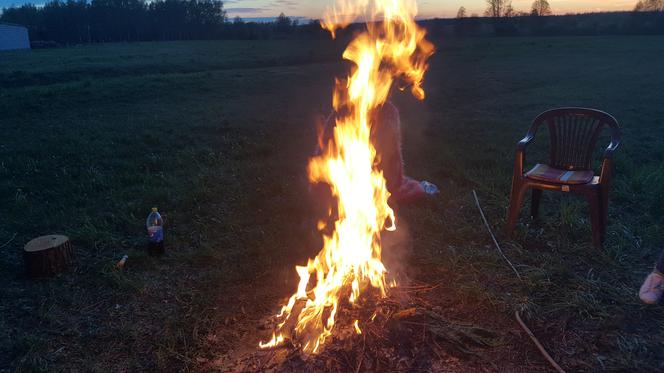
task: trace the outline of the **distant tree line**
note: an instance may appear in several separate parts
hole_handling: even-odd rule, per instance
[[[303,37],[308,38],[328,38],[328,33],[315,21],[302,25],[282,13],[273,23],[246,22],[239,17],[229,20],[220,0],[52,0],[40,7],[30,4],[3,9],[0,21],[28,26],[33,46],[52,46],[83,43],[129,41],[212,39],[258,39]],[[594,13],[570,15],[554,15],[548,0],[535,0],[528,12],[513,9],[511,0],[486,0],[485,18],[474,14],[469,15],[465,7],[460,8],[455,19],[434,19],[420,22],[435,36],[530,36],[624,34],[664,34],[664,0],[639,0],[633,12]],[[344,33],[350,35],[359,24],[348,28]]]
[[[298,27],[298,23],[282,14],[272,24],[247,23],[238,18],[229,23],[221,0],[155,0],[151,1],[137,0],[52,0],[40,7],[30,4],[3,9],[0,21],[28,26],[31,40],[52,41],[64,44],[122,41],[174,40],[235,38],[244,39],[255,39],[268,38],[291,33]],[[302,29],[312,29],[308,24]]]
[[[438,35],[445,36],[455,35],[460,36],[527,36],[584,35],[632,34],[664,34],[664,0],[639,0],[633,12],[618,12],[554,15],[548,0],[534,0],[529,11],[520,11],[513,8],[510,0],[486,0],[485,17],[467,16],[467,9],[463,6],[459,8],[456,19],[426,21],[430,31]]]
[[[532,4],[530,12],[518,11],[513,7],[510,0],[486,0],[486,6],[485,15],[486,17],[495,18],[505,17],[505,18],[530,15],[535,16],[547,16],[553,14],[548,0],[535,0]],[[459,18],[462,8],[465,16],[465,7],[462,6],[459,11],[457,18]],[[659,1],[664,1],[664,0],[656,0]]]

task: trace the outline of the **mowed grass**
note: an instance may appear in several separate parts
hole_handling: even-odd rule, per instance
[[[274,311],[280,299],[294,289],[292,266],[317,251],[310,233],[305,166],[315,144],[315,116],[329,111],[334,76],[342,74],[346,66],[338,61],[342,45],[325,41],[251,41],[118,44],[0,54],[0,282],[0,367],[20,371],[87,370],[198,370],[201,363],[233,349],[243,336],[255,334],[256,321]],[[664,243],[662,220],[664,120],[664,37],[582,37],[434,40],[438,48],[425,83],[428,97],[423,103],[404,95],[394,98],[401,110],[407,174],[439,184],[442,193],[423,203],[399,208],[400,219],[413,240],[406,267],[415,278],[432,283],[445,281],[443,302],[458,318],[476,321],[477,317],[510,319],[518,309],[558,362],[570,371],[664,370],[664,313],[661,306],[645,307],[638,302],[637,289]],[[526,208],[513,241],[500,235],[507,211],[514,144],[524,135],[533,117],[547,108],[568,105],[596,107],[616,115],[624,130],[624,144],[617,154],[607,242],[603,251],[592,248],[586,207],[582,200],[568,195],[545,194],[540,222],[528,221]],[[69,234],[76,248],[77,264],[71,271],[51,280],[28,280],[23,275],[21,248],[30,238],[49,233]],[[154,260],[144,254],[144,218],[154,205],[166,215],[168,255]],[[495,232],[524,279],[521,283],[493,248],[470,195],[475,188]],[[534,349],[522,358],[524,367],[543,370],[547,367]],[[532,145],[533,156],[543,158],[547,151],[545,140]],[[113,266],[125,252],[130,256],[127,269],[119,272]],[[518,333],[516,325],[500,334]]]

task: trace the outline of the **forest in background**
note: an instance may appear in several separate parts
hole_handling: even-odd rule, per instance
[[[41,6],[29,4],[3,9],[0,22],[23,25],[28,28],[33,48],[104,42],[160,41],[173,40],[262,39],[304,37],[309,38],[328,37],[315,20],[302,24],[282,13],[271,23],[248,22],[238,17],[228,19],[222,0],[158,0],[149,2],[142,0],[52,0]],[[487,8],[482,16],[475,14],[467,15],[464,7],[460,8],[456,18],[450,19],[433,19],[420,21],[436,36],[538,36],[575,35],[664,34],[664,0],[639,0],[633,12],[622,12],[554,15],[547,0],[535,0],[529,11],[515,10],[509,0],[487,0]]]

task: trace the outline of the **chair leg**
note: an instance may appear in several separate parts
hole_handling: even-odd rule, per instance
[[[589,205],[592,230],[593,245],[598,248],[602,248],[603,234],[602,236],[603,225],[602,223],[603,217],[601,209],[600,196],[599,192],[585,194]]]
[[[505,229],[507,236],[511,236],[515,228],[523,202],[524,197],[528,187],[525,185],[517,182],[513,184],[510,202],[509,211],[507,222]]]
[[[540,204],[542,194],[543,190],[534,188],[532,190],[531,211],[531,216],[534,220],[535,219],[539,216],[538,215]]]
[[[605,238],[606,234],[606,230],[608,225],[608,206],[609,202],[608,197],[608,188],[600,188],[599,192],[600,196],[600,209],[602,218],[601,225],[602,229],[601,234],[602,232],[602,238]]]

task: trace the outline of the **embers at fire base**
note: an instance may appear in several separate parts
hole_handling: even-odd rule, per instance
[[[436,285],[412,284],[391,289],[389,297],[385,298],[372,294],[352,307],[343,307],[337,317],[340,322],[321,353],[314,355],[303,353],[294,341],[288,341],[272,349],[261,350],[224,362],[223,372],[384,372],[393,371],[416,372],[437,372],[454,371],[460,367],[477,366],[478,372],[483,369],[494,370],[493,364],[485,353],[502,343],[497,333],[471,324],[455,322],[445,318],[440,309],[429,302],[427,294],[438,287]],[[272,328],[272,320],[265,320],[264,329]]]

